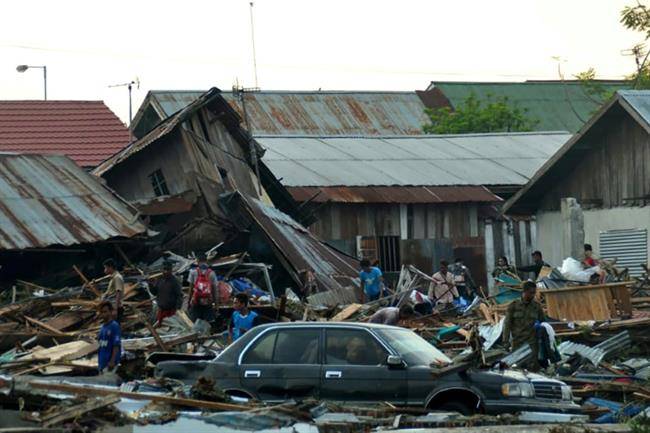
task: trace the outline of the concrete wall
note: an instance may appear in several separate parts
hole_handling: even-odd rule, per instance
[[[584,220],[585,242],[592,244],[596,256],[600,256],[599,233],[607,230],[644,228],[650,230],[650,206],[646,207],[620,207],[608,209],[584,210]],[[538,212],[536,216],[537,220],[537,249],[542,251],[547,262],[555,266],[560,266],[564,257],[562,257],[562,247],[563,239],[562,222],[560,212]]]

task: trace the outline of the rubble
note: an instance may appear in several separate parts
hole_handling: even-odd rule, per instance
[[[106,277],[90,279],[78,268],[79,286],[50,288],[23,281],[23,289],[40,295],[0,306],[0,374],[0,401],[4,410],[18,410],[23,421],[42,428],[64,427],[73,431],[89,431],[125,424],[141,425],[163,423],[181,426],[198,424],[216,429],[302,429],[315,432],[372,430],[403,431],[416,428],[439,429],[461,427],[519,425],[545,432],[538,423],[620,423],[641,413],[650,403],[650,389],[645,383],[650,375],[650,337],[643,332],[650,321],[648,299],[630,297],[630,317],[582,321],[551,320],[563,360],[545,372],[572,386],[575,399],[582,404],[582,414],[550,416],[533,412],[495,416],[477,415],[470,417],[384,403],[360,406],[306,400],[270,405],[222,392],[211,377],[200,377],[191,387],[170,379],[152,379],[155,364],[167,360],[209,362],[229,344],[224,319],[214,324],[200,321],[193,323],[182,310],[164,320],[159,328],[152,326],[156,303],[149,286],[159,277],[163,259],[173,262],[173,272],[182,279],[195,262],[195,258],[168,253],[149,264],[131,264],[125,271],[122,362],[116,374],[97,375],[97,334],[100,324],[96,309],[102,299],[112,299]],[[500,345],[509,291],[518,294],[511,275],[503,280],[506,288],[494,297],[476,297],[472,301],[441,310],[430,304],[426,294],[431,278],[413,266],[403,266],[396,285],[377,301],[359,304],[355,289],[338,286],[301,299],[290,288],[280,296],[271,279],[268,264],[249,262],[246,253],[222,256],[213,253],[209,265],[218,272],[223,300],[218,311],[225,320],[233,311],[227,299],[242,290],[251,295],[251,307],[265,322],[305,320],[365,322],[380,308],[411,303],[420,314],[400,322],[442,350],[454,362],[432,367],[431,373],[438,377],[474,369],[524,366],[532,350],[525,346],[508,355]],[[548,295],[552,289],[542,290],[542,301],[549,313]],[[633,290],[627,281],[613,284]]]

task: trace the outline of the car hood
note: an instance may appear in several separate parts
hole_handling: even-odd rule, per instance
[[[511,382],[536,382],[540,381],[547,382],[552,382],[560,385],[565,383],[560,381],[540,374],[517,370],[508,369],[498,370],[477,370],[472,372],[471,375],[473,379],[487,382],[498,382],[502,383]]]

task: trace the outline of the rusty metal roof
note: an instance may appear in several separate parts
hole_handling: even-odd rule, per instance
[[[96,242],[118,237],[130,237],[146,232],[146,227],[138,221],[137,211],[101,184],[99,180],[79,167],[69,157],[58,155],[0,154],[0,250],[16,250],[60,245],[64,246]]]
[[[456,203],[481,202],[495,203],[503,200],[482,186],[449,186],[437,187],[433,186],[375,187],[344,187],[288,187],[287,189],[296,201],[303,202],[310,200],[317,203],[329,202],[350,203]]]
[[[425,106],[416,92],[324,91],[260,91],[246,94],[246,108],[252,135],[405,135],[423,134],[422,126],[430,121],[424,112]],[[141,136],[148,131],[159,121],[179,111],[191,103],[204,92],[198,91],[150,91],[135,116],[132,127],[137,136]],[[240,101],[229,92],[224,92],[223,96],[238,113],[243,117]]]
[[[360,136],[296,137],[258,136],[255,140],[267,149],[263,160],[286,187],[384,186],[524,185],[543,164],[570,138],[570,134],[563,132],[537,132],[533,133],[505,133],[415,136]]]
[[[241,214],[233,214],[238,224],[252,223],[261,229],[287,271],[298,285],[302,286],[300,275],[302,271],[313,271],[319,291],[323,291],[358,286],[358,261],[332,248],[317,238],[304,227],[286,214],[255,199],[246,197],[239,193],[234,193],[226,202],[225,206],[232,212],[236,210],[245,212]]]

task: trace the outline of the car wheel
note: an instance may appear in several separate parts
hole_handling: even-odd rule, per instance
[[[453,412],[458,412],[463,415],[471,415],[476,412],[470,408],[465,404],[461,402],[453,401],[449,401],[451,402],[447,402],[436,408],[437,410]]]

